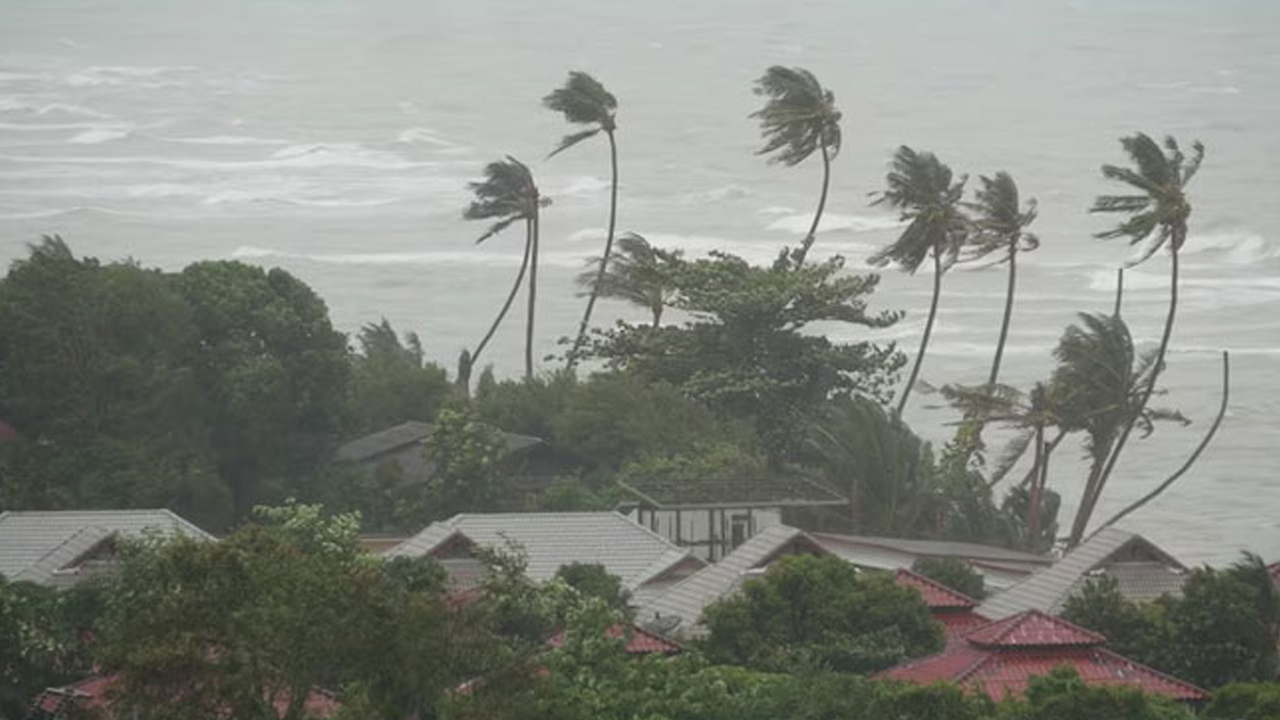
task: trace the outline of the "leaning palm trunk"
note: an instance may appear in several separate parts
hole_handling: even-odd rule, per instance
[[[567,369],[575,368],[586,339],[594,306],[599,296],[602,283],[605,278],[615,236],[618,188],[618,167],[616,141],[614,132],[610,130],[605,132],[609,143],[611,164],[611,186],[609,218],[604,251],[601,257],[595,280],[574,342],[567,359]]]
[[[1048,463],[1051,450],[1049,444],[1044,441],[1044,425],[1037,425],[1035,433],[1035,440],[1036,446],[1034,476],[1029,495],[1026,523],[1027,529],[1027,549],[1033,549],[1039,532],[1040,510],[1042,499],[1043,491],[1047,483]]]
[[[917,379],[927,348],[934,323],[939,302],[942,274],[941,253],[937,248],[933,252],[934,266],[933,290],[929,314],[911,374],[900,398],[896,412],[901,417],[911,391]]]
[[[993,386],[997,384],[1004,348],[1006,343],[1011,320],[1014,301],[1016,281],[1016,263],[1017,247],[1016,242],[1010,250],[1008,280],[1004,311],[1001,328],[991,369],[988,380],[988,386]]]
[[[518,273],[510,291],[498,314],[485,335],[477,346],[474,352],[469,356],[467,366],[472,368],[495,333],[511,306],[522,285],[526,273],[530,263],[532,246],[527,238],[522,262]]]
[[[816,240],[816,235],[824,211],[829,189],[830,177],[830,158],[827,148],[824,144],[821,148],[821,154],[823,162],[823,179],[819,202],[812,224],[797,253],[794,258],[794,264],[798,268],[803,265],[808,252]]]
[[[539,211],[535,208],[531,218],[527,221],[528,245],[531,249],[529,264],[529,286],[526,333],[525,362],[525,375],[527,379],[532,378],[534,365],[533,358],[533,347],[535,331],[535,315],[537,284],[537,271],[539,228]]]
[[[1165,357],[1175,321],[1178,300],[1179,262],[1178,250],[1187,231],[1183,227],[1178,229],[1173,242],[1170,246],[1171,268],[1171,283],[1169,308],[1162,336],[1148,380],[1141,397],[1112,448],[1100,472],[1087,484],[1080,508],[1077,512],[1068,544],[1068,548],[1076,547],[1082,539],[1097,502],[1132,431],[1154,391],[1157,379],[1162,371]]]

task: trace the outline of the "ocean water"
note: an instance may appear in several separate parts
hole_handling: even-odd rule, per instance
[[[521,239],[514,231],[474,246],[480,227],[461,219],[469,182],[491,160],[509,153],[531,164],[552,205],[544,214],[538,334],[542,353],[574,330],[581,308],[571,278],[600,247],[607,207],[607,152],[590,142],[550,161],[542,159],[567,128],[538,102],[574,68],[594,72],[620,98],[621,227],[694,255],[718,248],[764,262],[804,234],[820,179],[817,165],[782,168],[759,159],[751,82],[770,64],[808,66],[834,91],[845,116],[845,138],[815,255],[844,253],[853,269],[894,234],[896,219],[866,204],[899,143],[933,150],[960,172],[981,174],[1007,168],[1040,204],[1042,249],[1026,258],[1002,379],[1025,385],[1048,372],[1050,348],[1076,312],[1109,310],[1115,269],[1130,255],[1124,244],[1090,239],[1110,221],[1085,212],[1094,195],[1108,190],[1097,166],[1123,160],[1115,138],[1137,130],[1205,141],[1209,156],[1193,187],[1195,211],[1163,401],[1196,420],[1132,444],[1096,517],[1105,517],[1174,471],[1197,441],[1218,405],[1218,351],[1232,350],[1233,392],[1229,416],[1199,464],[1163,497],[1127,522],[1190,563],[1232,561],[1243,547],[1280,558],[1280,211],[1273,159],[1280,151],[1280,3],[1259,0],[830,0],[788,5],[750,0],[471,0],[260,0],[8,0],[0,5],[0,264],[19,258],[42,233],[61,233],[78,253],[175,269],[200,258],[224,258],[287,268],[320,291],[343,331],[386,317],[399,329],[419,332],[430,355],[448,365],[484,331],[518,265]],[[951,273],[923,378],[933,384],[982,381],[998,328],[1005,277],[999,267]],[[1167,259],[1161,255],[1129,273],[1125,315],[1143,342],[1158,340],[1167,296]],[[879,336],[914,351],[927,307],[930,278],[887,271],[875,305],[909,311],[906,321]],[[1064,495],[1064,524],[1074,508],[1084,472],[1077,448],[1063,447],[1051,481]],[[522,328],[515,312],[489,352],[501,374],[520,370]],[[951,417],[923,393],[915,398],[908,418],[925,436],[944,440]],[[604,302],[597,318],[638,317],[634,310]]]

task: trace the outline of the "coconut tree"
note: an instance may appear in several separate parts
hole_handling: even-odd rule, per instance
[[[682,251],[656,248],[649,244],[645,238],[635,233],[626,233],[617,239],[617,251],[605,274],[600,276],[596,267],[597,259],[588,260],[590,267],[578,276],[577,281],[585,293],[594,293],[602,297],[623,300],[648,310],[652,318],[652,327],[659,327],[663,313],[676,291],[672,273],[681,260]]]
[[[873,204],[885,203],[899,210],[906,227],[898,239],[872,256],[869,261],[876,266],[892,264],[913,275],[927,259],[932,258],[933,290],[929,313],[919,349],[909,378],[899,398],[897,413],[901,414],[918,376],[929,341],[939,302],[942,275],[956,262],[969,234],[969,221],[964,212],[962,202],[966,177],[954,179],[951,169],[930,152],[919,152],[903,145],[895,153],[886,181],[887,188],[878,195]]]
[[[503,160],[493,162],[485,167],[485,180],[468,184],[476,197],[464,212],[464,219],[492,221],[491,226],[474,242],[481,244],[517,222],[525,223],[525,245],[520,269],[508,295],[495,319],[478,345],[465,361],[469,369],[478,359],[504,318],[528,274],[528,303],[526,333],[525,364],[526,378],[533,375],[533,344],[536,296],[539,217],[540,209],[550,204],[550,200],[542,197],[527,166],[509,155]]]
[[[1175,139],[1167,136],[1163,148],[1149,136],[1139,133],[1120,139],[1122,147],[1133,163],[1133,167],[1102,165],[1102,173],[1105,178],[1127,185],[1130,190],[1127,194],[1098,196],[1090,212],[1124,214],[1129,216],[1114,228],[1097,234],[1102,239],[1126,238],[1129,244],[1140,248],[1139,255],[1129,265],[1135,265],[1147,260],[1164,248],[1168,248],[1170,257],[1170,299],[1163,332],[1138,403],[1139,408],[1146,405],[1154,391],[1157,379],[1162,370],[1177,311],[1179,278],[1179,254],[1188,236],[1188,221],[1192,210],[1186,189],[1201,165],[1205,147],[1198,141],[1193,142],[1191,157],[1184,155]],[[1086,524],[1097,499],[1109,478],[1141,413],[1131,413],[1112,446],[1111,452],[1095,481],[1096,485],[1082,518]],[[1071,541],[1073,545],[1079,542],[1085,528],[1074,526]]]
[[[615,133],[617,100],[596,78],[582,71],[571,71],[564,85],[543,98],[544,107],[562,113],[568,122],[584,128],[563,137],[549,158],[603,132],[609,143],[611,175],[609,216],[604,251],[599,259],[595,282],[592,287],[576,338],[567,358],[567,364],[571,368],[576,364],[580,350],[586,336],[594,306],[600,294],[600,285],[604,279],[611,256],[616,225],[618,188],[618,163]]]
[[[972,212],[975,237],[970,250],[970,260],[996,256],[996,263],[1008,263],[1008,276],[1004,311],[998,340],[987,385],[997,384],[1004,348],[1007,340],[1013,307],[1017,274],[1017,257],[1019,252],[1034,251],[1039,245],[1039,239],[1026,229],[1037,218],[1037,201],[1032,197],[1024,205],[1020,202],[1018,186],[1009,173],[1000,170],[994,177],[979,177],[981,186],[976,192],[975,202],[968,205]]]
[[[772,66],[755,83],[754,94],[768,98],[764,107],[749,116],[759,120],[765,143],[757,154],[770,156],[770,162],[794,167],[818,151],[823,161],[823,179],[817,208],[811,225],[799,249],[791,258],[796,267],[801,265],[815,240],[829,190],[831,161],[838,155],[842,138],[840,124],[842,113],[836,108],[833,93],[823,87],[812,73],[805,69]]]

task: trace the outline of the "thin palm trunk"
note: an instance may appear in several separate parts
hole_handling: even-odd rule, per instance
[[[652,328],[656,329],[660,327],[660,323],[663,312],[663,308],[661,304],[652,309],[652,313],[653,317]]]
[[[1016,265],[1017,245],[1016,240],[1010,250],[1008,280],[1004,312],[1002,323],[994,358],[988,381],[988,386],[992,387],[997,383],[1002,357],[1008,334],[1014,301],[1016,281]]]
[[[1026,520],[1027,529],[1027,549],[1033,549],[1039,529],[1040,509],[1043,489],[1046,485],[1049,454],[1049,444],[1044,442],[1044,426],[1039,424],[1036,428],[1036,444],[1035,467],[1036,476],[1033,481],[1029,495],[1028,506],[1028,516]]]
[[[909,396],[918,376],[930,338],[939,302],[942,275],[941,254],[936,248],[933,253],[934,267],[933,290],[930,309],[917,356],[910,376],[898,404],[896,412],[901,417]]]
[[[605,248],[601,257],[597,273],[576,338],[567,359],[567,368],[572,369],[576,364],[587,334],[593,309],[599,295],[610,257],[615,234],[618,188],[618,172],[617,151],[614,131],[608,130],[606,134],[609,143],[611,164],[611,185],[610,208]]]
[[[823,165],[823,179],[819,202],[815,215],[810,228],[795,259],[796,267],[802,266],[809,250],[816,240],[816,234],[824,211],[829,189],[830,177],[830,159],[827,147],[823,143],[821,150]]]
[[[1160,344],[1145,388],[1139,402],[1133,410],[1123,430],[1112,448],[1104,466],[1090,487],[1086,485],[1086,492],[1074,523],[1068,547],[1076,547],[1082,538],[1097,502],[1132,431],[1155,389],[1156,382],[1162,370],[1169,342],[1175,322],[1178,298],[1179,268],[1178,249],[1182,238],[1177,236],[1170,244],[1171,256],[1171,283],[1169,308]],[[1185,236],[1185,229],[1180,229],[1179,236]]]
[[[522,284],[530,262],[532,247],[527,236],[522,264],[510,291],[496,318],[470,357],[470,367],[474,365],[489,342],[512,305],[515,298]]]
[[[538,241],[539,235],[539,210],[535,207],[532,217],[527,223],[527,229],[531,251],[529,267],[529,284],[525,357],[525,370],[526,380],[533,377],[533,346],[535,331],[535,315],[537,284]]]

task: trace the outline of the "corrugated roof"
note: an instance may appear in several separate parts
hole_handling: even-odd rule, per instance
[[[429,422],[409,421],[352,440],[340,446],[335,454],[338,460],[350,462],[363,462],[411,445],[420,445],[430,433],[432,426]],[[540,439],[522,434],[499,431],[507,452],[513,452],[542,443]]]
[[[561,566],[574,563],[602,564],[608,572],[620,577],[627,588],[634,588],[678,563],[687,561],[691,554],[617,512],[573,512],[569,513],[522,513],[460,514],[427,527],[421,532],[385,553],[388,557],[425,555],[458,533],[481,546],[495,547],[504,545],[509,541],[522,547],[526,555],[528,576],[539,581],[550,580]]]
[[[968,609],[978,606],[978,601],[973,598],[932,579],[901,567],[895,574],[895,578],[899,584],[915,588],[920,592],[923,598],[925,605],[931,609]]]
[[[816,540],[838,554],[852,551],[857,547],[879,548],[918,557],[955,558],[973,561],[984,560],[1011,565],[1021,565],[1044,566],[1053,563],[1050,557],[1011,549],[974,543],[851,535],[828,533],[812,533]]]
[[[943,652],[904,663],[880,674],[881,678],[927,684],[942,681],[953,682],[970,691],[981,692],[998,701],[1008,695],[1019,696],[1024,693],[1032,677],[1047,675],[1055,668],[1065,664],[1074,668],[1084,682],[1091,685],[1127,686],[1182,701],[1199,701],[1207,699],[1207,694],[1199,688],[1128,659],[1101,647],[1102,637],[1044,614],[1029,611],[1015,617],[989,624],[951,642]],[[974,639],[992,641],[985,644]]]
[[[711,604],[737,590],[750,571],[762,568],[796,542],[804,542],[807,552],[826,553],[806,532],[783,525],[775,525],[762,530],[717,563],[706,567],[676,584],[660,596],[650,599],[640,607],[636,617],[644,622],[659,618],[680,618],[679,632],[688,635],[696,635],[706,630],[697,625],[703,610]]]
[[[1176,570],[1185,569],[1176,559],[1138,535],[1112,527],[1099,532],[1067,554],[1055,564],[1038,572],[983,602],[979,609],[982,614],[992,617],[1002,617],[1033,609],[1055,614],[1060,612],[1067,599],[1083,585],[1089,573],[1118,562],[1150,562],[1155,559]]]
[[[713,507],[798,507],[848,504],[847,498],[828,487],[804,478],[730,479],[703,479],[696,482],[649,477],[619,481],[619,485],[650,506],[660,509],[691,509]]]
[[[13,580],[23,580],[45,584],[54,584],[58,572],[107,538],[116,535],[138,537],[150,530],[165,533],[181,533],[194,538],[212,540],[212,536],[169,510],[153,510],[37,511],[15,511],[0,513],[0,575]]]

